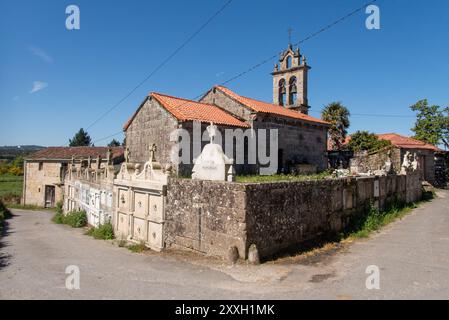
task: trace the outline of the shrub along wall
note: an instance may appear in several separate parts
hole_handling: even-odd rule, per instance
[[[372,203],[382,209],[388,204],[395,201],[404,202],[413,202],[421,199],[421,184],[418,174],[407,175],[394,175],[383,177],[366,177],[333,179],[313,181],[260,183],[231,183],[171,178],[167,190],[166,223],[164,232],[166,245],[180,246],[210,254],[225,256],[232,245],[237,247],[241,258],[247,258],[249,245],[256,244],[261,257],[272,255],[283,249],[297,245],[342,231],[356,215],[360,214]]]

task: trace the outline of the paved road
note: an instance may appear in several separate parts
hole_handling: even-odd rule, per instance
[[[394,223],[367,240],[356,241],[338,252],[315,259],[285,259],[256,266],[241,264],[229,266],[215,259],[207,259],[186,254],[133,253],[126,249],[118,247],[109,242],[96,240],[84,235],[83,231],[55,224],[50,221],[52,213],[14,210],[15,217],[9,221],[7,232],[0,241],[0,299],[119,299],[309,299],[313,298],[346,299],[405,299],[426,298],[449,299],[449,192],[439,192],[439,198],[418,208],[402,220]],[[65,286],[65,269],[69,264],[80,267],[80,290],[68,290]],[[377,265],[380,270],[380,289],[366,290],[365,281],[368,276],[365,272],[368,265]]]

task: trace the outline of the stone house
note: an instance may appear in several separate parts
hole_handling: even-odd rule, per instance
[[[242,96],[223,86],[215,86],[204,95],[198,102],[156,93],[152,93],[147,96],[134,114],[124,125],[124,129],[130,162],[143,163],[149,158],[151,145],[156,144],[158,151],[158,161],[164,166],[172,166],[175,171],[182,175],[190,173],[196,153],[191,139],[191,151],[188,163],[174,164],[170,156],[178,140],[169,138],[173,131],[180,128],[185,129],[194,137],[193,127],[195,121],[201,122],[201,133],[210,122],[214,122],[221,134],[227,129],[254,129],[257,146],[261,137],[259,129],[265,129],[266,145],[270,144],[269,137],[273,129],[277,130],[278,138],[278,148],[277,152],[278,172],[286,172],[290,167],[300,164],[310,164],[317,170],[327,169],[327,137],[328,123],[308,115],[307,81],[309,66],[300,53],[290,46],[282,53],[273,73],[273,104]],[[235,169],[238,174],[258,174],[263,164],[258,160],[248,161],[248,147],[251,130],[246,130],[244,140],[244,161],[240,161]],[[235,147],[232,155],[226,152],[228,157],[236,159]],[[224,150],[225,144],[230,142],[223,139],[222,144]]]
[[[398,173],[401,171],[401,166],[403,162],[404,156],[407,152],[417,156],[418,168],[421,179],[430,183],[435,184],[435,153],[442,151],[435,146],[415,139],[394,133],[388,133],[384,134],[377,134],[378,138],[384,140],[391,141],[392,147],[368,154],[360,154],[351,159],[351,167],[358,167],[358,171],[363,172],[379,170],[384,166],[388,158],[391,162],[393,172]],[[348,138],[346,142],[350,142]]]
[[[407,151],[418,156],[418,161],[422,180],[426,181],[432,184],[436,183],[435,182],[435,153],[443,150],[435,146],[412,138],[404,136],[394,133],[388,133],[384,134],[378,134],[379,139],[385,140],[389,140],[395,148],[400,149],[399,155],[400,159],[403,159],[405,154]]]
[[[82,165],[86,166],[89,161],[95,162],[97,158],[106,159],[108,147],[49,147],[29,155],[24,161],[24,175],[22,204],[27,205],[35,205],[43,207],[54,207],[58,201],[63,200],[65,176],[69,165],[72,161],[77,161]],[[123,161],[123,148],[119,147],[115,147],[110,149],[112,150],[112,161],[116,163]]]

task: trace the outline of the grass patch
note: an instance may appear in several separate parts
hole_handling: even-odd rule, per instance
[[[340,234],[325,234],[320,238],[294,245],[271,256],[265,257],[264,261],[271,260],[291,263],[312,264],[321,262],[330,257],[336,252],[343,249],[347,243],[357,239],[369,237],[373,232],[377,232],[385,226],[399,219],[401,219],[423,203],[431,201],[435,195],[433,191],[424,191],[421,200],[415,203],[407,204],[395,201],[384,210],[380,212],[371,202],[363,212],[353,216],[347,227]]]
[[[146,250],[145,244],[142,242],[138,244],[132,244],[127,246],[128,249],[133,252],[137,253],[144,252],[142,251]]]
[[[91,236],[95,238],[96,239],[106,240],[110,240],[114,239],[114,236],[113,227],[111,223],[101,224],[98,228],[92,228],[87,231],[86,234]]]
[[[363,214],[356,216],[350,223],[348,227],[340,236],[341,239],[362,238],[366,238],[372,233],[393,222],[398,219],[402,218],[409,213],[421,203],[424,202],[429,201],[434,198],[434,193],[430,191],[428,192],[423,192],[422,200],[416,203],[407,204],[396,201],[389,205],[386,209],[382,211],[377,208],[371,203]]]
[[[74,228],[78,228],[85,227],[87,224],[87,216],[85,211],[72,211],[74,212],[70,212],[65,215],[61,212],[57,212],[52,219],[53,222],[57,224],[65,224],[70,226]]]
[[[8,208],[13,209],[18,209],[35,211],[39,211],[43,210],[52,211],[55,209],[53,208],[47,208],[39,206],[34,205],[30,205],[12,204],[7,204]]]
[[[18,176],[7,173],[8,174],[0,174],[0,200],[6,204],[13,203],[19,203],[22,195],[23,176]]]
[[[269,182],[292,181],[301,181],[320,180],[332,177],[330,171],[324,171],[318,174],[304,175],[287,175],[283,174],[269,175],[250,175],[236,176],[236,182],[243,183],[254,183]]]

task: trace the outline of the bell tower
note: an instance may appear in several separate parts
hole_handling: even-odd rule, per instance
[[[272,73],[273,79],[273,103],[291,109],[307,114],[309,109],[307,95],[307,90],[308,70],[312,69],[307,64],[306,57],[300,54],[299,48],[294,49],[290,43],[288,48],[280,54],[279,64],[276,64]]]

